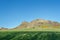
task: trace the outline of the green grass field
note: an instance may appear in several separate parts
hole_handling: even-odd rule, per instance
[[[0,40],[60,40],[60,32],[59,32],[55,31],[57,32],[53,31],[55,32],[49,31],[0,31]]]
[[[10,30],[0,30],[0,40],[60,40],[60,29],[58,28],[59,29],[55,28],[33,28],[35,29],[31,28],[27,29],[29,28],[24,28],[22,29]]]

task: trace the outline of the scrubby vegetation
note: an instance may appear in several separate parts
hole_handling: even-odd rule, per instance
[[[49,32],[45,31],[47,32],[43,31],[35,31],[37,32],[33,31],[35,32],[31,31],[27,32],[29,31],[5,31],[1,32],[0,30],[0,40],[60,40],[60,32]]]

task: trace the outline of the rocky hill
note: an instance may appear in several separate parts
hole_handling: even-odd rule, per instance
[[[37,19],[30,22],[27,22],[25,21],[20,24],[20,25],[13,29],[17,29],[30,28],[60,28],[60,23],[53,21],[41,19]]]

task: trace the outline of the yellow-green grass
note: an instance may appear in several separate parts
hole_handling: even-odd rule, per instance
[[[16,32],[21,31],[50,31],[55,32],[53,31],[58,32],[60,32],[60,28],[22,28],[24,29],[20,29],[8,30],[0,30],[0,31],[4,32],[3,31],[7,32],[5,31],[18,31]]]

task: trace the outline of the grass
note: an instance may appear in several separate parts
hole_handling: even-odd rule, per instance
[[[60,32],[60,28],[24,28],[22,29],[11,30],[5,30],[8,31],[55,31]]]
[[[56,28],[33,28],[35,29],[31,28],[22,28],[24,29],[12,30],[0,30],[0,40],[60,40],[60,29]]]
[[[43,31],[17,31],[19,32],[14,31],[10,31],[4,32],[6,31],[2,32],[0,30],[0,40],[60,40],[60,32],[55,32]]]

